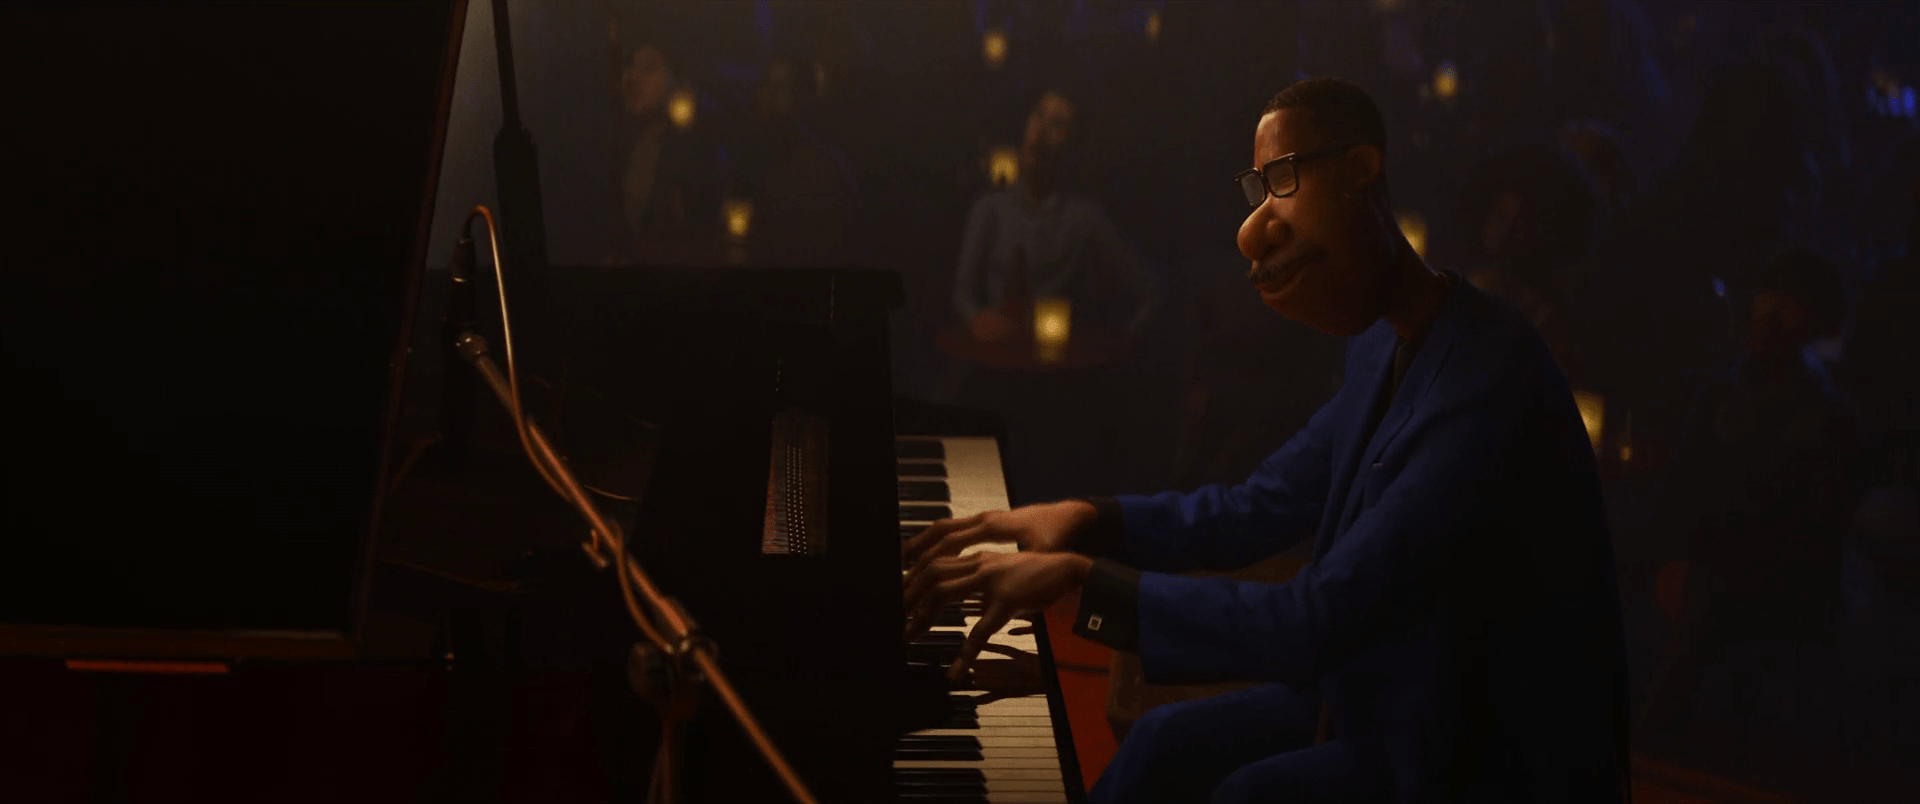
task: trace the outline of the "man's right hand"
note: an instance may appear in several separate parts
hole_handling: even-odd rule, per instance
[[[1014,543],[1027,552],[1060,552],[1068,550],[1074,535],[1092,525],[1098,515],[1092,503],[1082,500],[1065,500],[1025,506],[1008,511],[986,512],[963,518],[938,520],[903,546],[903,557],[914,561],[904,580],[905,587],[913,589],[917,580],[929,573],[936,560],[957,556],[968,547],[988,542]]]

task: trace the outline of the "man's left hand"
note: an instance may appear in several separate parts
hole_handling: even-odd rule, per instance
[[[981,550],[968,555],[936,559],[922,572],[917,574],[905,591],[908,636],[924,631],[946,603],[979,596],[983,602],[983,614],[969,634],[949,673],[949,679],[960,684],[989,639],[1014,617],[1043,610],[1083,584],[1094,562],[1090,557],[1072,553],[1001,553]]]

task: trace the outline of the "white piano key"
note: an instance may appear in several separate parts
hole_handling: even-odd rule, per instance
[[[1018,729],[993,729],[993,731],[983,731],[974,737],[982,748],[1046,748],[1049,756],[1060,756],[1060,745],[1054,741],[1051,728],[1046,735],[1007,735],[1001,731],[1018,731]]]
[[[1064,793],[1064,783],[1059,780],[989,779],[985,786],[990,794],[1001,793]]]
[[[1063,792],[1037,792],[1009,791],[1002,793],[997,793],[989,789],[989,804],[1046,804],[1065,804],[1066,800]]]
[[[1057,765],[1058,755],[1056,750],[1051,748],[1015,747],[987,746],[983,744],[981,754],[984,760],[991,761],[1002,759],[1015,759],[1040,758],[1054,760]]]
[[[1043,696],[1029,696],[1031,697],[1013,698],[975,704],[976,712],[985,715],[1019,715],[1039,713],[1043,714],[1049,711],[1049,702]]]
[[[983,746],[992,745],[999,747],[1032,747],[1039,746],[1058,751],[1053,729],[1049,727],[1003,727],[968,729],[931,729],[913,732],[911,736],[969,736],[978,738]]]
[[[1033,624],[1029,621],[1016,619],[1011,621],[987,639],[989,643],[1023,651],[1029,653],[1038,653],[1037,641],[1034,634],[1013,635],[1007,632],[1017,628],[1029,627]],[[970,634],[981,618],[977,616],[963,616],[964,626],[956,628],[949,626],[949,630],[956,630]]]
[[[1051,727],[1053,721],[1047,716],[999,716],[979,715],[977,719],[981,728],[1008,727],[1024,726],[1031,727]]]
[[[957,769],[979,769],[987,779],[1001,778],[1038,779],[1060,778],[1058,758],[1007,758],[989,762],[948,760],[897,760],[892,765],[897,769],[922,768]]]
[[[1063,804],[1067,801],[1049,703],[1043,694],[983,702],[973,708],[978,728],[922,730],[914,734],[928,736],[971,736],[981,741],[982,761],[909,760],[894,762],[895,768],[959,768],[979,770],[986,780],[988,802]],[[1009,505],[998,446],[994,439],[977,437],[938,437],[947,455],[943,461],[950,500],[944,501],[957,519],[984,512],[1008,510]],[[1017,618],[987,640],[993,646],[1037,654],[1037,642],[1032,634],[1014,636],[1005,632],[1031,624]],[[1016,552],[1016,544],[982,544],[967,549],[963,554],[981,551]],[[966,617],[964,627],[937,627],[933,630],[964,635],[978,622],[979,617]],[[1013,658],[993,651],[983,651],[980,661],[1001,661]],[[984,690],[956,691],[957,696],[985,698]],[[908,520],[899,524],[924,529],[930,521]],[[901,500],[909,504],[917,502],[937,504],[943,501]]]
[[[957,519],[986,511],[1007,510],[1009,506],[997,441],[986,437],[952,437],[941,439],[946,453],[945,463],[948,473],[949,503]]]

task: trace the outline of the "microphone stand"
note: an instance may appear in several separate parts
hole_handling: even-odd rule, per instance
[[[636,643],[629,662],[629,679],[636,692],[658,709],[668,729],[692,715],[701,685],[711,686],[798,801],[812,804],[813,798],[772,743],[717,664],[715,644],[701,633],[696,623],[676,601],[663,595],[626,551],[622,532],[597,509],[566,465],[565,460],[536,425],[529,421],[525,426],[535,451],[534,459],[546,466],[562,492],[590,523],[594,536],[607,538],[615,548],[611,556],[604,554],[597,538],[581,545],[599,568],[618,563],[624,592],[630,582],[650,609],[658,613],[663,629],[662,639]],[[479,372],[498,400],[512,408],[509,383],[490,356],[486,340],[469,329],[455,341],[460,355]],[[672,802],[673,759],[672,739],[665,739],[655,769],[655,784],[662,788],[664,801]]]
[[[601,513],[543,432],[524,416],[513,380],[491,359],[486,339],[467,328],[453,343],[459,355],[476,369],[514,419],[524,447],[535,468],[558,493],[574,505],[591,526],[590,538],[581,547],[601,570],[613,564],[628,611],[645,636],[629,656],[629,681],[639,695],[661,711],[664,738],[656,762],[650,799],[672,802],[675,725],[692,715],[700,688],[711,687],[797,802],[818,803],[753,716],[716,661],[717,648],[677,602],[662,594],[626,549],[624,532]],[[512,329],[507,317],[505,286],[498,287],[502,310],[502,326],[509,372],[513,371]],[[494,248],[496,279],[502,279],[492,215],[483,205],[468,215],[484,217]],[[641,602],[659,618],[658,626],[642,609]]]

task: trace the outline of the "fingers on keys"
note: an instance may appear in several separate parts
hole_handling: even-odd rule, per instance
[[[1011,610],[995,602],[990,602],[983,615],[968,634],[961,650],[949,670],[949,680],[956,685],[964,684],[968,678],[972,664],[988,643],[989,639],[1011,620]]]
[[[958,595],[979,590],[983,579],[978,573],[981,561],[977,556],[945,558],[929,563],[925,569],[909,575],[903,593],[904,606],[908,614],[907,635],[910,639],[918,636],[930,628],[939,609]]]
[[[936,558],[958,555],[960,551],[973,544],[987,540],[987,531],[981,525],[985,517],[984,513],[958,519],[938,520],[908,542],[902,551],[905,556],[917,558],[912,571],[919,571]]]

